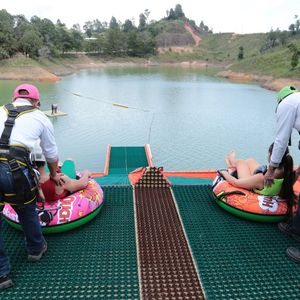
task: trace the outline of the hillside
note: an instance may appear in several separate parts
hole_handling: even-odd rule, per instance
[[[289,36],[284,45],[268,48],[268,34],[261,33],[244,35],[231,33],[223,33],[215,34],[201,31],[193,22],[184,20],[175,20],[169,21],[164,19],[150,25],[150,31],[155,33],[155,38],[157,45],[157,55],[145,58],[131,57],[117,57],[98,55],[89,55],[82,53],[69,53],[57,58],[34,60],[21,55],[0,62],[0,79],[35,80],[43,80],[52,81],[59,80],[59,76],[72,73],[80,69],[93,68],[101,68],[109,66],[136,65],[178,64],[179,65],[205,68],[206,72],[235,80],[250,81],[257,81],[270,88],[276,89],[282,84],[282,80],[278,82],[278,78],[285,78],[287,85],[294,81],[296,86],[300,87],[298,80],[300,76],[300,68],[299,64],[292,70],[291,65],[292,52],[286,47],[291,43],[295,44],[300,50],[300,35]],[[238,59],[241,46],[243,50],[243,59]]]
[[[300,67],[300,62],[293,70],[291,63],[293,53],[288,48],[288,44],[294,43],[300,50],[300,35],[292,35],[285,33],[287,37],[284,45],[279,45],[275,47],[267,47],[270,42],[268,33],[246,34],[223,33],[215,34],[200,34],[182,22],[182,29],[193,38],[193,42],[179,47],[176,45],[168,45],[168,47],[163,47],[159,48],[160,55],[158,59],[160,61],[166,60],[170,62],[175,61],[205,61],[209,66],[214,65],[219,65],[224,70],[217,75],[237,80],[254,81],[259,81],[265,83],[269,81],[273,81],[277,78],[286,78],[288,82],[296,82],[299,87]],[[238,59],[239,53],[241,46],[243,49],[243,59]]]

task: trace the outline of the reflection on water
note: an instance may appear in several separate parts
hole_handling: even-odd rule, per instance
[[[74,158],[79,169],[88,168],[94,171],[102,171],[104,167],[107,147],[108,143],[114,146],[138,146],[150,143],[155,165],[164,166],[164,170],[182,170],[213,169],[224,167],[224,155],[234,148],[241,157],[253,156],[262,163],[266,161],[266,153],[275,133],[275,93],[250,84],[236,84],[206,76],[202,70],[193,69],[150,67],[152,68],[113,68],[100,70],[84,71],[64,78],[57,83],[37,83],[42,95],[42,110],[49,110],[52,102],[58,103],[59,109],[67,113],[67,117],[56,117],[53,121],[61,159]],[[1,94],[0,99],[1,103],[7,102],[17,82],[0,81]],[[114,106],[113,103],[118,103],[129,107]],[[295,145],[298,137],[294,136]]]

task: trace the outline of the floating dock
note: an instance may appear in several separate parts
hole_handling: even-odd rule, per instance
[[[67,113],[60,111],[55,112],[57,113],[52,114],[52,110],[46,110],[48,111],[43,111],[43,113],[49,117],[53,117],[66,116],[67,114]]]
[[[26,249],[21,246],[23,235],[4,223],[3,232],[7,251],[11,259],[14,286],[1,292],[1,299],[115,299],[119,300],[136,299],[187,299],[300,299],[300,266],[284,256],[286,248],[292,246],[300,247],[298,243],[278,230],[276,224],[256,223],[240,219],[227,213],[218,206],[213,197],[210,185],[215,175],[214,171],[198,172],[167,172],[152,165],[150,146],[142,147],[108,147],[106,168],[102,173],[94,173],[95,178],[104,188],[105,202],[101,213],[89,223],[76,230],[54,235],[47,235],[48,250],[39,263],[26,262]]]

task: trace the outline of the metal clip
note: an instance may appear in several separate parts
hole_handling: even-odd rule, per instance
[[[16,171],[20,169],[20,167],[18,163],[15,158],[11,158],[13,159],[8,160],[9,165],[12,172]]]

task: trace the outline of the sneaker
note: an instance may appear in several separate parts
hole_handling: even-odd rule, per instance
[[[13,283],[9,275],[4,275],[6,276],[0,277],[0,290],[8,288],[12,286],[13,284]]]
[[[291,224],[283,222],[279,223],[278,226],[279,230],[289,235],[295,239],[296,241],[300,242],[300,236],[292,226]]]
[[[39,252],[38,253],[34,253],[28,254],[28,261],[35,262],[40,260],[43,255],[47,250],[47,244],[46,242],[43,246],[42,250]]]
[[[295,247],[290,247],[288,248],[287,248],[286,252],[287,256],[294,260],[294,261],[299,262],[300,262],[300,249],[299,249]]]

